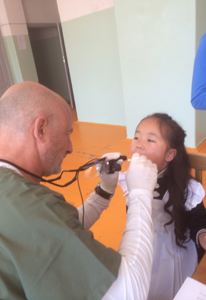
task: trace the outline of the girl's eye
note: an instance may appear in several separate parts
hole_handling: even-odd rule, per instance
[[[155,141],[151,139],[148,139],[148,142],[152,142],[155,143]]]
[[[138,140],[139,138],[138,137],[134,137],[134,140]]]

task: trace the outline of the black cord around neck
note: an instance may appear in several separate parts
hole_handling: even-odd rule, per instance
[[[79,177],[79,172],[87,169],[95,164],[104,160],[104,158],[102,159],[93,159],[88,162],[82,166],[75,170],[66,170],[61,172],[60,176],[50,180],[47,180],[37,175],[32,173],[25,169],[9,161],[4,159],[0,159],[0,162],[3,162],[8,164],[28,174],[33,177],[37,178],[42,182],[46,182],[59,187],[65,187],[77,180],[79,190],[82,202],[83,209],[82,222],[83,227],[84,225],[84,203],[82,193],[80,188]],[[63,185],[60,185],[53,182],[54,181],[61,179],[61,177],[64,172],[76,172],[76,173],[72,180]]]
[[[74,176],[72,180],[68,182],[64,185],[60,185],[53,182],[54,181],[55,181],[61,178],[61,176],[63,173],[64,172],[70,172],[70,170],[67,171],[63,171],[61,174],[61,175],[54,179],[48,180],[45,179],[33,173],[32,173],[25,169],[7,160],[1,159],[0,158],[0,162],[2,162],[7,163],[24,172],[28,174],[33,177],[37,178],[42,182],[50,183],[50,184],[60,187],[65,187],[69,185],[75,181],[76,181],[77,177],[77,174]],[[73,172],[76,170],[71,170]]]
[[[3,162],[11,165],[19,170],[20,170],[28,174],[33,177],[37,178],[38,179],[42,182],[44,182],[60,187],[65,187],[71,184],[75,181],[77,180],[78,174],[80,171],[84,171],[90,167],[104,160],[105,160],[105,158],[97,159],[93,159],[88,162],[82,166],[81,165],[78,169],[70,170],[66,170],[62,171],[60,175],[57,177],[53,179],[48,180],[41,177],[33,173],[32,173],[25,169],[7,160],[3,159],[0,158],[0,162]],[[66,172],[74,172],[76,173],[72,180],[63,185],[61,185],[53,182],[61,179],[63,173],[65,173]]]
[[[0,158],[0,162],[8,163],[9,164],[22,171],[32,176],[37,178],[41,181],[45,181],[43,178],[37,175],[32,173],[17,165],[7,160],[1,159]]]

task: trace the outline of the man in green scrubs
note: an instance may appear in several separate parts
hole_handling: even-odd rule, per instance
[[[11,87],[5,92],[0,101],[0,299],[17,300],[23,299],[44,300],[119,299],[146,299],[149,286],[152,259],[153,227],[151,219],[151,209],[152,193],[156,183],[157,173],[157,167],[145,158],[135,154],[128,170],[127,183],[130,192],[128,206],[126,229],[118,252],[106,247],[94,239],[92,233],[89,229],[100,216],[102,211],[107,208],[117,185],[118,173],[102,175],[100,183],[85,203],[85,223],[81,224],[82,207],[78,209],[67,203],[62,195],[40,184],[42,176],[47,176],[61,172],[61,163],[66,155],[72,153],[72,144],[70,138],[72,131],[72,121],[71,114],[68,104],[58,95],[40,84],[32,82],[22,82]],[[120,153],[110,153],[106,155],[108,160],[119,157]]]

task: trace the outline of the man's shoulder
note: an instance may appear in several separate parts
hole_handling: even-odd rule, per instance
[[[41,201],[45,200],[51,201],[56,199],[57,200],[62,202],[66,202],[62,194],[59,193],[53,190],[42,184],[28,179],[24,177],[20,174],[11,169],[0,167],[0,198],[2,201],[5,197],[7,201],[10,200],[15,199],[15,200],[28,198],[30,201],[35,200],[41,199]]]
[[[16,217],[20,216],[26,221],[32,222],[32,218],[37,219],[42,222],[44,220],[55,219],[57,222],[61,220],[67,223],[69,218],[71,224],[71,220],[78,220],[78,213],[76,208],[65,201],[64,196],[58,192],[54,191],[43,185],[25,178],[19,174],[14,171],[7,169],[0,168],[0,203],[1,207],[0,214],[0,219],[3,220],[5,215],[10,216],[10,219],[13,219],[13,223],[15,223]]]

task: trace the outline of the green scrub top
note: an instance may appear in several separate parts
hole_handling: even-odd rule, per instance
[[[101,299],[111,285],[115,280],[117,276],[121,258],[120,254],[110,248],[106,247],[94,239],[91,231],[84,229],[78,219],[78,212],[76,208],[65,201],[64,197],[60,194],[51,190],[44,186],[23,177],[12,170],[0,166],[0,299],[9,300],[31,299],[32,300],[62,300]]]

